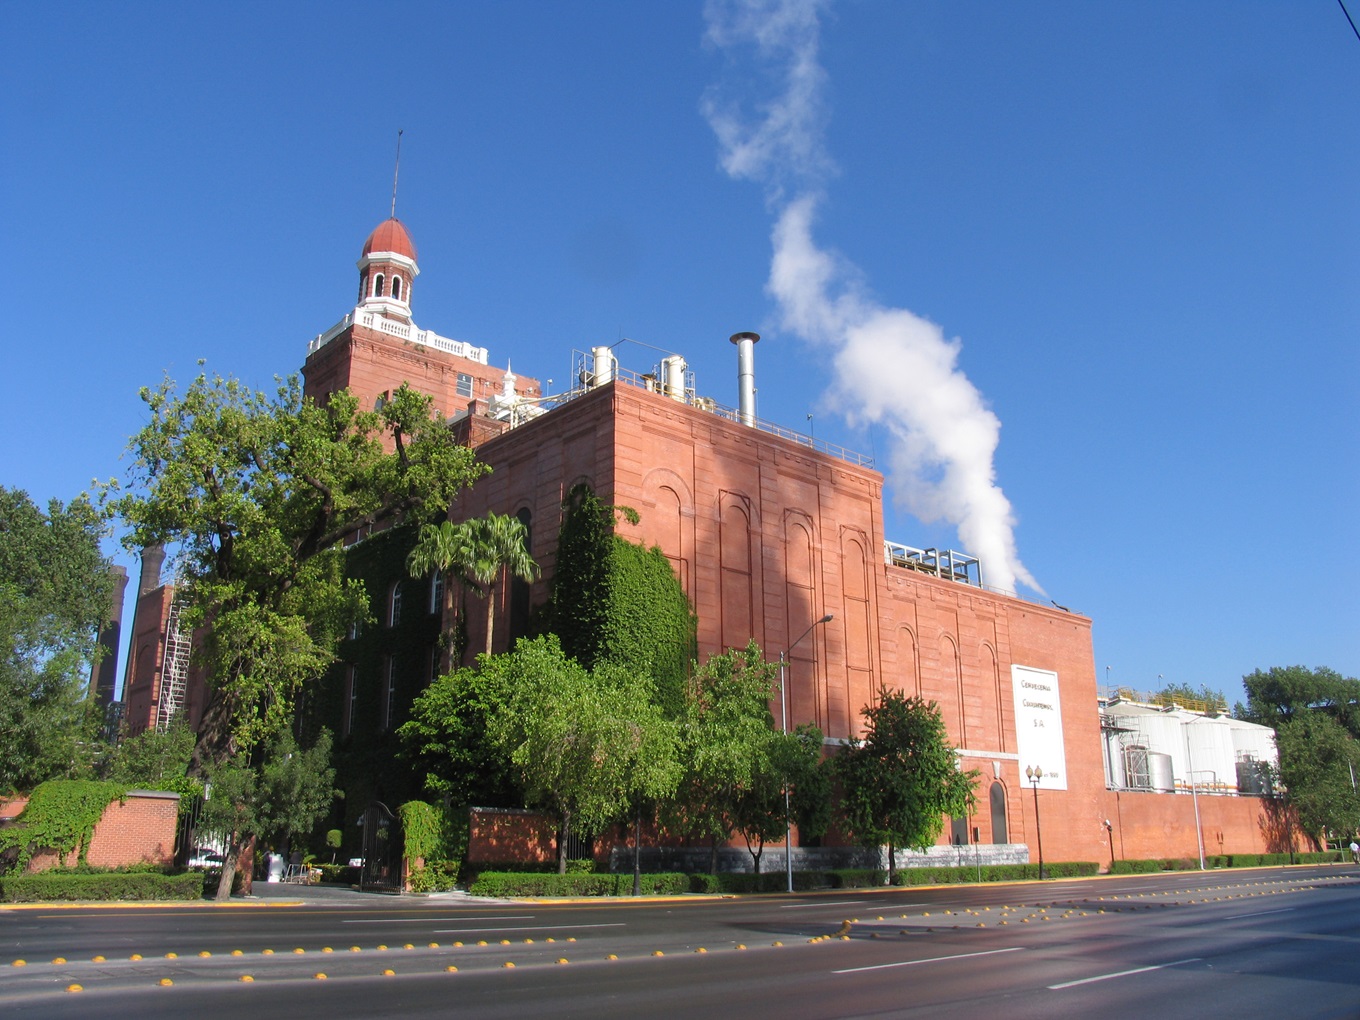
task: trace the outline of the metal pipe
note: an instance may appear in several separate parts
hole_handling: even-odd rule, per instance
[[[742,332],[731,335],[730,340],[738,349],[739,412],[742,423],[752,427],[755,417],[755,393],[753,347],[760,338],[759,334],[752,332]]]

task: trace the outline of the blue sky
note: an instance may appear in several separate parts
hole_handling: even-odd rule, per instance
[[[1360,44],[1334,0],[1281,3],[996,3],[848,0],[816,10],[815,172],[729,176],[707,110],[725,103],[755,125],[780,86],[781,61],[739,39],[715,46],[702,2],[509,3],[9,4],[2,129],[0,220],[9,290],[2,347],[10,395],[0,406],[0,484],[63,499],[126,468],[120,451],[143,419],[138,386],[193,375],[197,358],[259,386],[300,367],[307,342],[352,307],[361,242],[388,211],[395,132],[404,129],[398,212],[420,248],[414,314],[419,326],[489,348],[492,360],[563,387],[574,350],[629,337],[685,355],[704,394],[736,404],[733,332],[755,328],[760,417],[816,434],[891,462],[896,442],[890,420],[865,421],[883,378],[921,389],[890,346],[862,383],[832,372],[842,349],[803,335],[771,281],[772,232],[798,187],[817,192],[811,238],[862,302],[934,323],[1000,434],[990,466],[1010,508],[1015,553],[1048,597],[1093,617],[1097,679],[1150,690],[1163,678],[1240,693],[1239,677],[1257,667],[1303,663],[1360,675],[1360,542],[1356,536],[1360,384]],[[962,547],[955,521],[924,522],[892,502],[886,535],[913,546]],[[623,364],[645,371],[652,356],[623,347]]]

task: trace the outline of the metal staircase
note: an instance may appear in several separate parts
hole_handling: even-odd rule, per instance
[[[180,620],[182,604],[178,598],[171,601],[167,619],[162,673],[155,724],[158,731],[165,731],[173,718],[183,707],[184,703],[191,647],[191,642],[181,629]]]

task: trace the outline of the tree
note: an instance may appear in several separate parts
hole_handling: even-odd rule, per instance
[[[215,762],[208,767],[204,806],[200,821],[202,829],[220,836],[225,846],[225,861],[236,862],[256,837],[282,846],[296,836],[306,834],[329,809],[334,793],[334,771],[330,764],[331,734],[323,729],[311,749],[300,750],[289,729],[271,735],[254,764],[241,758]]]
[[[759,875],[764,843],[785,837],[787,823],[797,822],[801,836],[816,836],[824,832],[829,821],[830,783],[821,758],[823,735],[818,727],[805,725],[790,735],[771,729],[764,750],[752,758],[752,772],[749,785],[738,789],[733,799],[732,820],[734,829],[743,836],[752,859],[754,872]]]
[[[361,582],[344,579],[342,540],[377,525],[443,510],[482,470],[431,409],[431,399],[402,386],[379,411],[363,412],[347,390],[330,394],[324,406],[303,399],[296,377],[280,383],[273,395],[254,391],[235,380],[200,375],[181,394],[171,380],[142,391],[151,419],[129,444],[134,458],[126,492],[111,502],[129,528],[127,543],[135,547],[160,542],[177,547],[189,627],[200,627],[197,654],[210,688],[194,758],[197,772],[225,775],[224,767],[257,770],[261,760],[251,752],[289,726],[299,689],[322,676],[348,626],[367,617],[367,594]],[[255,796],[259,774],[226,781],[242,796]],[[218,897],[229,895],[237,857],[228,853]],[[263,816],[246,811],[241,824]],[[256,833],[247,827],[243,843],[244,847]]]
[[[416,543],[407,556],[406,567],[412,578],[438,573],[443,577],[444,605],[438,607],[448,624],[441,642],[449,655],[449,661],[456,666],[462,664],[466,634],[459,639],[465,628],[465,608],[463,594],[468,583],[466,565],[472,558],[467,528],[446,519],[436,524],[421,524]],[[450,606],[457,607],[452,617],[447,613]]]
[[[53,499],[44,514],[24,491],[0,488],[0,790],[29,789],[46,779],[69,773],[80,757],[80,745],[93,739],[97,725],[86,702],[86,681],[98,650],[97,637],[100,625],[108,618],[113,584],[108,562],[98,548],[104,526],[101,514],[83,495],[65,505]]]
[[[1195,688],[1187,683],[1165,684],[1152,697],[1154,703],[1169,705],[1175,704],[1188,709],[1200,711],[1212,716],[1227,714],[1227,704],[1225,696],[1220,691],[1214,690],[1205,685]]]
[[[492,719],[507,706],[509,680],[504,656],[480,657],[476,667],[461,667],[439,677],[412,702],[409,719],[398,728],[404,756],[423,777],[424,790],[459,806],[477,805],[515,807],[523,803],[522,793],[508,756],[489,734]]]
[[[183,800],[201,794],[201,783],[187,777],[196,737],[181,715],[177,715],[165,730],[152,728],[118,743],[109,756],[105,769],[106,778],[129,788],[176,792]]]
[[[960,771],[955,750],[950,743],[937,705],[884,688],[877,703],[863,708],[867,731],[863,739],[853,738],[835,760],[843,791],[842,809],[847,829],[861,844],[870,847],[888,846],[888,884],[893,884],[897,848],[924,850],[935,842],[944,828],[943,815],[963,816],[972,811],[977,770]]]
[[[513,516],[490,513],[483,518],[474,518],[462,523],[468,534],[469,560],[463,565],[467,576],[477,587],[486,600],[486,655],[492,653],[495,585],[507,571],[525,582],[538,578],[539,568],[526,549],[527,532],[522,522]]]
[[[509,698],[492,721],[492,732],[519,774],[528,801],[554,811],[560,819],[559,874],[566,871],[568,841],[573,832],[595,833],[622,817],[640,800],[665,798],[674,790],[679,771],[675,750],[675,730],[650,699],[650,685],[634,674],[607,664],[590,671],[566,657],[554,636],[520,640],[514,652],[498,658],[498,668],[504,670]]]
[[[1360,682],[1325,667],[1314,669],[1295,665],[1255,671],[1242,679],[1248,696],[1247,706],[1236,705],[1235,716],[1274,727],[1279,758],[1279,778],[1305,832],[1315,841],[1327,832],[1356,832],[1360,822],[1360,800],[1352,778],[1360,775]]]
[[[766,662],[754,640],[746,648],[713,655],[695,671],[686,686],[684,706],[679,719],[681,755],[684,771],[672,810],[675,826],[710,843],[710,870],[716,871],[718,846],[728,841],[740,823],[749,826],[755,842],[771,831],[770,808],[775,790],[782,790],[774,763],[776,736],[768,704],[777,686],[779,664]]]

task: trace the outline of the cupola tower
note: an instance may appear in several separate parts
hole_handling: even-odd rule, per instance
[[[416,249],[404,225],[393,216],[384,221],[369,235],[357,264],[360,278],[358,305],[360,309],[377,313],[405,323],[411,323],[411,293],[413,280],[420,273],[416,260]]]

